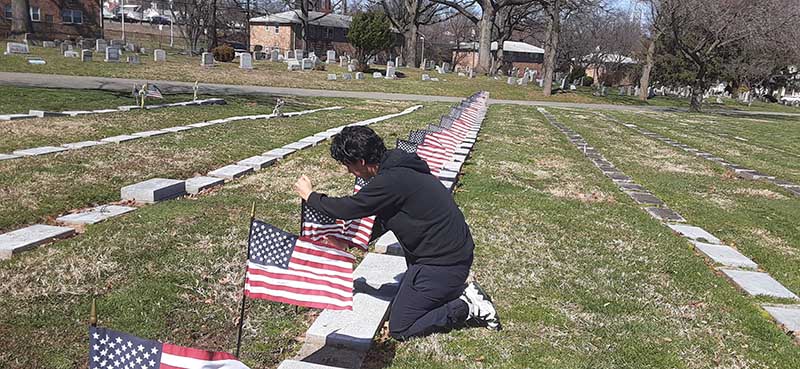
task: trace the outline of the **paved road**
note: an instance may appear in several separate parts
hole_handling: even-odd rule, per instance
[[[263,94],[285,96],[324,97],[412,101],[459,102],[461,97],[354,91],[324,90],[242,85],[214,84],[202,83],[200,93],[212,95],[248,95]],[[134,83],[142,84],[145,80],[84,76],[77,76],[25,73],[0,72],[0,85],[78,89],[95,89],[126,92],[131,90]],[[490,99],[489,104],[508,104],[532,106],[576,108],[607,110],[648,111],[662,111],[681,112],[687,109],[664,107],[619,105],[517,100]],[[164,93],[192,93],[193,82],[149,80],[147,82],[156,84]],[[767,115],[800,117],[800,113],[726,111],[709,111],[708,112],[736,115]]]

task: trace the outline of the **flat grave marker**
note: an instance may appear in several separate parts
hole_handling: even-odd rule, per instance
[[[725,266],[732,267],[752,269],[757,269],[758,265],[754,262],[736,250],[728,246],[705,243],[693,240],[692,243],[699,251],[717,263]]]
[[[228,165],[209,172],[207,176],[220,178],[228,180],[232,180],[246,175],[253,172],[253,168],[249,166],[235,165]]]
[[[258,156],[250,157],[237,162],[237,165],[247,167],[251,167],[252,169],[257,171],[267,167],[275,163],[279,158],[275,156]]]
[[[220,178],[204,176],[199,176],[190,178],[185,181],[185,188],[187,193],[195,195],[204,190],[210,188],[224,184],[224,179]]]
[[[75,213],[62,216],[55,220],[61,223],[75,225],[82,224],[95,224],[111,218],[136,210],[136,208],[134,207],[115,205],[101,205],[83,212]]]
[[[75,231],[73,228],[38,224],[6,233],[0,235],[0,260],[7,259],[20,252],[32,249],[40,245],[51,241],[55,239],[67,237],[73,235]]]
[[[126,186],[121,189],[121,200],[129,200],[142,203],[153,203],[167,200],[181,196],[186,194],[184,181],[160,178],[155,178]]]
[[[765,304],[761,306],[786,330],[796,336],[800,330],[800,306],[791,306],[769,305]]]
[[[40,147],[25,149],[16,150],[11,153],[15,155],[28,156],[35,156],[48,154],[60,152],[68,150],[67,148],[61,147],[47,146],[43,146],[45,147]]]
[[[797,296],[766,273],[728,269],[723,268],[719,269],[738,286],[750,295],[757,296],[761,295],[782,298],[798,299]]]
[[[682,236],[688,238],[692,240],[696,240],[702,242],[714,244],[721,244],[720,240],[702,228],[696,226],[680,224],[667,224],[668,227]]]
[[[644,209],[653,217],[659,220],[666,222],[685,222],[686,220],[681,216],[679,214],[668,208],[648,207]]]

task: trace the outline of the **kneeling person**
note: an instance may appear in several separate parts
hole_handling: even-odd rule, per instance
[[[336,198],[315,192],[309,179],[302,175],[295,184],[295,190],[309,205],[335,218],[348,220],[376,215],[376,227],[372,238],[382,232],[377,229],[393,231],[403,248],[408,268],[392,305],[389,322],[390,335],[400,340],[449,330],[464,324],[474,324],[500,330],[500,322],[491,300],[475,282],[466,283],[473,260],[474,245],[468,225],[450,193],[430,172],[428,165],[416,155],[396,149],[387,151],[382,139],[371,128],[356,126],[344,128],[332,141],[331,156],[347,168],[351,174],[366,179],[370,182],[352,196]]]

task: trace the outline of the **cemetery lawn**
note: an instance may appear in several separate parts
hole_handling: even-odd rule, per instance
[[[63,111],[68,110],[88,110],[113,109],[123,105],[135,105],[136,101],[132,96],[131,92],[124,93],[96,90],[77,90],[0,86],[0,96],[10,97],[0,100],[0,114],[26,113],[30,110]],[[192,100],[193,95],[164,95],[164,99],[153,99],[147,100],[152,104],[169,103]],[[0,126],[1,130],[5,126]]]
[[[659,97],[643,102],[632,96],[619,96],[611,89],[606,97],[592,96],[592,89],[587,87],[574,91],[559,91],[549,97],[543,96],[539,87],[532,83],[525,87],[508,85],[505,78],[492,79],[482,76],[472,79],[460,77],[455,73],[440,75],[435,71],[424,71],[414,68],[401,68],[397,71],[405,77],[398,80],[372,79],[372,72],[377,71],[385,74],[385,66],[375,66],[365,74],[366,80],[341,81],[341,74],[348,71],[337,64],[326,65],[327,71],[287,72],[285,63],[253,60],[254,70],[242,70],[238,68],[238,60],[231,63],[218,63],[212,68],[200,67],[200,57],[169,53],[165,63],[155,63],[152,58],[152,51],[146,55],[141,55],[141,65],[130,65],[126,63],[107,63],[103,61],[104,53],[95,52],[93,62],[84,63],[78,58],[66,58],[60,55],[60,49],[47,49],[40,47],[31,47],[31,56],[40,56],[47,61],[46,65],[28,65],[25,56],[17,55],[0,58],[0,71],[75,75],[157,80],[229,84],[332,90],[363,91],[448,96],[464,96],[478,90],[490,91],[492,99],[499,99],[653,106],[688,108],[688,100],[668,97]],[[750,107],[727,99],[726,105],[708,104],[707,109],[774,111],[800,113],[800,109],[776,104],[755,103]],[[424,73],[440,78],[440,82],[423,82],[420,77]],[[336,81],[327,81],[328,73],[335,73],[340,78]],[[2,48],[6,43],[0,42]]]
[[[753,367],[792,368],[800,365],[800,349],[756,306],[756,300],[742,294],[695,255],[688,243],[642,211],[533,108],[493,105],[455,197],[470,224],[476,243],[476,257],[473,269],[479,282],[494,298],[505,327],[500,333],[481,329],[464,330],[399,344],[385,342],[384,353],[393,368],[662,368]],[[593,123],[575,124],[583,133],[594,133]],[[630,169],[628,163],[620,162],[622,169]]]
[[[616,117],[625,123],[632,123],[691,146],[697,149],[712,153],[731,162],[800,184],[800,119],[793,117],[767,116],[733,117],[722,115],[661,113],[657,112],[621,113],[609,112],[608,115]]]
[[[285,111],[302,110],[340,105],[347,109],[319,112],[293,118],[233,122],[115,144],[110,144],[40,156],[0,161],[0,233],[43,221],[68,211],[119,200],[121,187],[151,178],[188,178],[272,149],[333,127],[399,111],[414,104],[409,102],[401,103],[322,99],[289,99]],[[23,120],[0,123],[5,130],[0,152],[43,145],[54,145],[189,124],[225,117],[271,113],[274,104],[273,97],[231,97],[228,105],[171,108],[100,115]]]
[[[577,131],[621,170],[651,191],[673,209],[685,217],[689,223],[704,228],[755,261],[766,271],[792,291],[800,291],[800,223],[800,198],[771,183],[740,179],[717,164],[644,136],[621,125],[584,111],[558,111],[559,120]],[[700,134],[697,141],[685,143],[721,156],[728,160],[798,182],[800,174],[796,158],[787,158],[779,153],[766,150],[757,150],[752,144],[737,145],[732,142],[720,143],[717,137]],[[713,120],[716,128],[742,129],[742,134],[752,137],[790,135],[794,132],[785,126],[792,124],[772,117],[768,124],[758,124],[748,120],[692,115],[659,117],[652,114],[647,121],[652,125],[680,126],[675,123],[686,120],[699,121]],[[645,121],[635,114],[615,113],[622,121],[639,123]],[[686,134],[674,138],[683,142]],[[781,145],[781,140],[775,139],[773,145]],[[701,123],[694,123],[692,127],[703,127]],[[700,141],[711,143],[699,147]]]
[[[692,251],[687,242],[641,211],[532,107],[493,105],[454,196],[470,225],[477,248],[473,270],[478,281],[494,298],[505,327],[500,333],[481,329],[460,330],[403,343],[381,340],[369,356],[364,368],[671,368],[750,367],[793,368],[800,366],[800,349],[756,306],[758,301],[739,292]],[[0,264],[0,348],[0,368],[72,368],[85,366],[88,311],[92,295],[98,295],[100,325],[145,337],[214,350],[234,351],[250,204],[257,201],[257,217],[295,233],[299,225],[299,202],[290,188],[299,174],[309,174],[320,192],[348,194],[353,178],[329,158],[327,143],[294,155],[283,162],[204,195],[165,202],[87,228],[84,235],[29,251]],[[259,301],[249,301],[242,360],[253,368],[273,367],[299,350],[303,335],[318,311]],[[686,197],[664,195],[652,167],[639,170],[618,146],[658,149],[655,143],[645,145],[599,121],[590,111],[550,110],[596,145],[609,158],[694,222],[700,210]],[[321,113],[331,115],[301,117],[287,129],[289,119],[267,128],[282,144],[347,120],[338,116],[376,116],[407,107],[398,103],[330,100],[331,105],[347,105],[347,110]],[[418,112],[373,125],[390,146],[410,130],[421,127],[448,110],[445,104],[427,105]],[[193,139],[236,146],[262,132],[222,125],[214,134]],[[680,178],[668,177],[676,188],[698,192]],[[780,281],[786,283],[777,267],[757,258]],[[728,240],[726,230],[712,224],[708,229]],[[602,146],[601,137],[625,141]],[[250,154],[242,152],[224,159],[228,162]],[[727,228],[746,227],[750,223],[733,223]],[[214,153],[227,150],[213,145]],[[318,118],[328,123],[307,123]],[[691,163],[693,169],[705,163]]]
[[[0,265],[0,368],[68,368],[85,367],[87,358],[87,322],[91,297],[97,295],[100,325],[147,338],[195,347],[233,352],[235,348],[236,329],[246,254],[246,242],[251,204],[255,200],[257,217],[296,234],[299,227],[299,201],[290,189],[300,173],[309,175],[320,191],[341,195],[352,192],[352,177],[329,157],[329,144],[298,152],[276,165],[200,196],[184,198],[144,207],[132,213],[86,228],[86,234],[20,254]],[[333,115],[307,116],[283,120],[216,126],[207,132],[197,129],[198,136],[145,145],[136,153],[123,152],[128,156],[141,156],[144,149],[171,147],[174,153],[160,151],[152,154],[171,154],[155,160],[148,175],[173,172],[167,165],[192,155],[201,164],[212,162],[219,165],[290,142],[326,128],[405,109],[405,104],[382,102],[337,100],[336,104],[349,106]],[[241,358],[252,368],[276,367],[281,360],[291,357],[301,346],[300,338],[313,320],[317,311],[258,300],[249,302]],[[447,112],[447,105],[431,104],[414,113],[372,125],[389,143]],[[99,197],[118,198],[119,181],[105,173],[108,191],[82,190],[76,185],[66,186],[62,191],[97,192]],[[114,171],[135,170],[125,163],[119,164],[119,155],[104,153],[108,165],[118,166]],[[174,166],[190,176],[192,164],[184,162]],[[98,159],[85,165],[102,164]],[[326,106],[328,101],[314,101]],[[198,144],[190,149],[188,142]]]

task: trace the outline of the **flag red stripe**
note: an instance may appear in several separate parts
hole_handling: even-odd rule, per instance
[[[315,262],[304,260],[298,259],[294,257],[290,259],[290,266],[292,263],[296,264],[324,270],[327,270],[344,273],[352,273],[352,268],[338,267],[322,263]]]
[[[306,307],[323,309],[334,310],[352,310],[352,305],[345,307],[329,304],[309,301],[297,300],[284,297],[269,295],[269,294],[246,292],[247,296],[252,298],[263,299],[283,303],[302,306]]]
[[[352,297],[345,297],[337,294],[322,290],[300,288],[283,285],[273,284],[261,281],[253,281],[248,279],[247,282],[251,287],[260,287],[276,291],[284,291],[303,295],[316,296],[321,296],[345,302],[352,301]],[[353,292],[351,290],[343,292]]]
[[[304,247],[299,244],[295,246],[295,252],[300,252],[311,255],[322,257],[333,260],[345,262],[352,262],[354,259],[343,256],[331,254],[326,252],[309,248]]]
[[[337,286],[337,284],[320,278],[304,277],[290,274],[276,273],[257,268],[248,268],[246,272],[253,275],[257,275],[275,278],[298,280],[303,279],[311,281],[315,281],[315,283],[324,284],[330,284],[331,288]],[[322,277],[341,280],[343,283],[352,282],[352,278],[350,278],[339,276],[323,274],[319,276]],[[289,271],[293,271],[311,274],[316,274],[306,270],[299,270],[289,269]]]
[[[163,343],[162,351],[169,354],[203,360],[213,361],[214,360],[237,360],[237,358],[229,353],[221,352],[215,352],[191,348],[174,345],[166,343]]]

